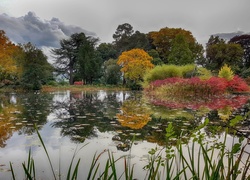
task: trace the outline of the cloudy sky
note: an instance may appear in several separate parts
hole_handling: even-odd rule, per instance
[[[249,10],[250,6],[250,0],[153,0],[61,0],[0,0],[0,29],[4,30],[10,39],[19,43],[31,42],[40,47],[59,47],[59,39],[66,38],[76,32],[84,32],[88,35],[94,35],[100,38],[100,42],[112,42],[112,37],[118,25],[125,23],[131,24],[135,30],[145,33],[152,31],[158,31],[164,27],[183,28],[192,32],[192,33],[199,43],[205,44],[211,34],[222,33],[228,33],[240,31],[246,33],[250,33],[250,14]]]

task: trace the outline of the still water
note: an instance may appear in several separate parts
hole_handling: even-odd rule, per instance
[[[173,101],[164,102],[158,101],[153,98],[145,98],[142,92],[126,91],[97,91],[91,92],[81,91],[77,92],[61,91],[62,92],[18,94],[14,93],[0,95],[0,179],[11,179],[10,162],[11,162],[16,175],[16,179],[23,179],[24,175],[22,163],[27,162],[28,154],[30,149],[36,168],[36,175],[37,179],[53,179],[53,177],[48,160],[37,135],[34,125],[36,124],[46,147],[52,163],[57,175],[61,174],[61,178],[65,180],[72,156],[77,152],[75,160],[81,159],[78,176],[82,179],[86,179],[92,159],[95,155],[104,152],[99,161],[105,165],[107,158],[107,150],[113,153],[116,159],[123,156],[128,157],[130,163],[135,165],[135,178],[142,179],[146,172],[142,170],[148,161],[148,151],[156,147],[164,147],[165,143],[165,129],[171,121],[177,135],[181,135],[187,143],[190,139],[189,132],[199,126],[204,118],[208,117],[212,123],[217,124],[225,121],[229,118],[238,114],[244,116],[249,110],[248,96],[235,96],[231,97],[227,100],[223,100],[210,102],[180,103]],[[209,126],[204,129],[207,135],[215,134],[219,135],[223,133],[223,130],[214,132],[213,126]],[[122,167],[116,170],[121,174],[124,170],[123,161],[118,161],[117,167]],[[247,123],[243,128],[244,132],[248,132]],[[132,148],[130,145],[133,139]]]

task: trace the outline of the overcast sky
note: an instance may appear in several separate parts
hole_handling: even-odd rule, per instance
[[[9,38],[20,43],[25,43],[25,41],[30,41],[40,47],[44,46],[57,47],[60,39],[65,38],[76,32],[84,32],[88,35],[95,35],[100,38],[101,42],[113,42],[112,36],[118,25],[125,23],[131,24],[135,30],[145,33],[152,31],[158,31],[162,28],[166,27],[175,28],[183,28],[190,31],[199,43],[205,44],[211,34],[222,33],[229,33],[239,31],[246,33],[250,33],[250,0],[153,0],[60,0],[0,0],[0,29],[4,30]]]

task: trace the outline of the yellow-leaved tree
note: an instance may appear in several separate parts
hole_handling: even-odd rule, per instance
[[[152,69],[154,66],[151,62],[153,58],[146,52],[142,49],[136,49],[138,48],[123,52],[119,57],[117,63],[117,64],[121,66],[121,71],[124,75],[124,77],[138,83],[139,82],[143,80],[143,76],[147,70]]]
[[[19,53],[20,48],[12,43],[10,41],[5,35],[5,32],[2,30],[0,30],[0,81],[7,80],[11,80],[15,79],[19,72],[17,63],[15,58]]]

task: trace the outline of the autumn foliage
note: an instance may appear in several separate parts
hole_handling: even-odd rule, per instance
[[[173,95],[185,97],[192,97],[190,96],[199,97],[212,96],[216,95],[217,96],[223,94],[227,92],[237,92],[248,91],[249,89],[247,84],[243,79],[238,76],[234,76],[233,79],[228,81],[227,79],[213,76],[207,80],[201,80],[200,78],[196,77],[186,79],[177,77],[169,78],[162,80],[158,80],[151,82],[146,91],[150,92],[155,92],[155,91],[159,92],[163,94]]]
[[[125,78],[136,81],[136,82],[141,81],[144,75],[147,70],[153,68],[154,66],[151,62],[153,58],[152,57],[148,55],[148,53],[141,49],[131,49],[133,50],[123,52],[119,57],[118,60],[117,64],[121,66],[121,72],[123,72],[125,76]]]
[[[15,45],[5,36],[5,32],[1,30],[0,31],[0,80],[2,81],[7,79],[9,80],[13,80],[18,74],[18,65],[16,59],[15,59],[20,49]]]

